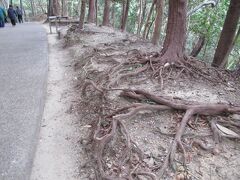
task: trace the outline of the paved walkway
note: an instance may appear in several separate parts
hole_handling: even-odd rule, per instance
[[[8,26],[0,29],[0,180],[27,180],[30,176],[33,158],[36,147],[41,119],[43,110],[46,85],[48,60],[47,56],[48,52],[47,45],[47,37],[44,28],[40,25],[33,23],[19,24],[15,27]]]

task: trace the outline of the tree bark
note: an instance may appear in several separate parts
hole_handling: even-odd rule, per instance
[[[81,11],[79,23],[79,29],[83,29],[84,22],[85,16],[86,2],[86,0],[81,0]]]
[[[120,29],[122,29],[124,18],[125,14],[126,4],[125,0],[122,0],[122,8],[121,21],[121,25]]]
[[[205,37],[202,35],[200,35],[197,42],[193,48],[191,54],[190,52],[190,56],[195,57],[199,54],[201,50],[204,45],[205,41]]]
[[[158,45],[159,44],[160,36],[160,35],[162,24],[163,9],[164,5],[163,2],[164,4],[163,0],[157,0],[156,5],[156,17],[155,22],[153,35],[152,39],[152,43],[155,45]]]
[[[62,0],[62,16],[68,16],[68,11],[67,0]]]
[[[140,35],[142,30],[142,29],[144,22],[144,21],[146,14],[147,1],[145,0],[143,0],[143,7],[141,20],[140,25]]]
[[[139,35],[141,30],[140,28],[141,24],[142,16],[143,0],[139,0],[138,16],[137,31],[137,35]]]
[[[233,48],[237,41],[239,36],[240,36],[240,26],[239,26],[236,36],[235,35],[234,40],[230,48],[230,50],[229,50],[227,55],[226,56],[226,57],[230,57],[229,56]],[[228,60],[224,61],[227,63],[223,66],[227,68],[228,62]]]
[[[47,11],[48,14],[46,15],[51,16],[52,14],[52,7],[51,9],[52,0],[48,0],[47,3],[47,9],[48,13]]]
[[[146,39],[147,35],[147,33],[149,30],[151,23],[152,22],[150,22],[154,7],[154,6],[156,2],[156,0],[153,0],[152,4],[147,17],[146,23],[144,28],[143,37],[144,38]]]
[[[126,2],[125,4],[125,0],[123,0],[123,4],[122,8],[123,6],[122,15],[122,19],[121,30],[124,31],[126,30],[126,26],[128,17],[129,6],[130,4],[130,0],[126,0]]]
[[[33,0],[30,0],[31,9],[32,13],[32,16],[35,16],[35,4]],[[11,4],[12,4],[12,3],[11,2]]]
[[[60,10],[60,4],[59,0],[52,0],[52,11],[54,16],[58,16],[61,15]]]
[[[239,21],[240,15],[240,1],[238,0],[231,0],[230,4],[226,17],[223,27],[220,37],[215,53],[214,58],[211,66],[224,68],[224,67],[226,64],[228,57],[229,54],[232,48],[232,45],[234,41],[235,34],[237,29],[237,25]]]
[[[169,0],[169,6],[168,19],[166,35],[163,45],[163,48],[161,52],[162,56],[161,60],[162,60],[163,63],[169,62],[170,63],[174,63],[177,61],[181,61],[184,57],[184,50],[186,39],[186,27],[187,7],[187,0]]]
[[[111,11],[112,12],[111,14],[112,24],[113,29],[115,25],[115,1],[113,1],[113,3]]]
[[[103,17],[103,21],[102,25],[105,26],[109,26],[110,24],[110,17],[109,19],[110,15],[110,12],[111,0],[105,0],[104,13]]]
[[[152,26],[155,21],[155,17],[154,16],[148,27],[146,35],[146,39],[150,39],[149,38],[150,31]]]
[[[95,23],[97,27],[98,23],[98,10],[99,8],[98,4],[98,0],[95,0]]]
[[[235,37],[232,45],[234,46],[235,45],[237,41],[240,36],[240,24],[237,32],[237,33]]]
[[[95,12],[96,14],[95,0],[89,0],[89,6],[88,19],[88,23],[95,23],[95,19],[96,17]]]

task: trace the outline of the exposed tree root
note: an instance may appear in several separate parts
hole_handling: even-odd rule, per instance
[[[191,146],[195,146],[199,147],[204,150],[207,151],[212,151],[213,149],[213,147],[205,144],[204,142],[197,139],[197,140],[192,141]]]
[[[133,72],[131,72],[123,74],[118,75],[118,76],[111,81],[108,85],[108,87],[111,87],[115,84],[121,79],[125,77],[127,77],[134,76],[147,70],[148,68],[148,66],[146,65],[144,66],[139,68]]]
[[[129,97],[140,100],[143,97],[137,95],[142,95],[158,104],[164,105],[170,107],[171,107],[171,109],[181,110],[185,110],[186,111],[184,116],[179,127],[175,136],[175,138],[170,147],[169,152],[164,163],[162,168],[161,170],[162,174],[168,166],[169,164],[172,165],[175,158],[175,154],[178,146],[182,151],[184,155],[184,157],[183,163],[185,163],[186,153],[186,152],[181,139],[188,121],[189,121],[191,117],[197,114],[200,115],[216,115],[224,113],[240,113],[240,107],[232,107],[231,105],[225,104],[202,104],[191,102],[185,102],[177,103],[167,99],[167,98],[154,95],[149,93],[142,90],[131,90],[131,93],[127,93],[127,97]],[[214,135],[214,139],[216,143],[219,143],[218,133],[212,122],[211,126],[213,130]],[[202,148],[207,150],[208,149],[201,144]],[[134,91],[135,95],[132,95]]]
[[[158,73],[160,77],[161,83],[162,84],[163,84],[162,71],[164,67],[173,66],[176,68],[181,68],[181,70],[178,76],[185,71],[193,76],[196,76],[201,77],[206,80],[213,83],[221,83],[227,85],[223,73],[228,74],[227,70],[223,70],[219,71],[211,67],[205,63],[197,60],[197,59],[183,55],[181,58],[177,56],[164,54],[165,55],[161,55],[161,54],[156,52],[152,52],[147,54],[144,54],[140,52],[137,52],[135,57],[130,58],[129,61],[133,63],[137,63],[144,64],[148,63],[153,72],[153,76],[154,76]]]
[[[110,176],[106,175],[102,164],[103,160],[103,151],[107,143],[115,136],[117,129],[120,129],[126,140],[126,152],[124,156],[123,161],[119,162],[119,169],[128,163],[134,163],[131,159],[132,153],[131,142],[132,142],[124,125],[122,120],[129,120],[139,112],[149,110],[153,111],[172,110],[177,110],[186,111],[177,130],[173,140],[169,148],[168,153],[163,164],[162,165],[159,173],[161,176],[165,172],[168,167],[172,167],[173,170],[176,170],[175,163],[175,155],[178,148],[180,149],[183,154],[182,164],[185,165],[187,155],[182,139],[187,124],[192,117],[196,115],[212,116],[230,113],[235,113],[240,114],[240,106],[233,106],[229,104],[220,104],[216,103],[212,104],[206,104],[181,100],[177,100],[171,99],[165,96],[158,96],[143,90],[139,90],[123,89],[121,95],[122,97],[127,98],[131,98],[142,102],[148,100],[157,104],[151,104],[135,103],[129,106],[124,107],[117,110],[104,117],[110,119],[111,124],[106,133],[101,136],[100,135],[103,130],[101,126],[99,125],[95,132],[94,139],[97,147],[95,151],[98,165],[101,176],[106,179],[120,179],[115,176]],[[217,129],[215,121],[210,121],[212,132],[213,130],[213,138],[216,143],[212,146],[208,146],[199,140],[193,140],[191,146],[196,145],[204,150],[211,151],[215,154],[219,152],[218,147],[220,135],[219,131]],[[132,179],[138,175],[150,177],[152,179],[156,179],[156,176],[152,172],[136,171],[132,170],[130,174],[121,179]],[[85,91],[87,86],[85,85],[92,85],[98,92],[103,93],[112,89],[105,89],[107,88],[98,87],[95,83],[87,81],[87,82],[83,87],[83,91]],[[231,126],[240,125],[232,122]],[[224,136],[230,138],[232,137]]]
[[[230,135],[223,135],[218,128],[216,124],[220,123],[231,129],[240,127],[239,123],[220,119],[216,120],[208,119],[206,125],[212,133],[200,134],[190,133],[186,131],[187,126],[192,127],[191,132],[194,131],[194,117],[205,116],[227,115],[231,113],[240,114],[240,106],[234,106],[230,104],[222,104],[216,103],[210,104],[188,101],[173,97],[164,96],[158,93],[157,94],[138,89],[122,89],[116,87],[124,79],[137,77],[149,78],[153,83],[158,82],[162,90],[167,83],[163,81],[170,79],[177,79],[186,75],[195,78],[201,77],[205,80],[215,83],[224,83],[224,71],[217,71],[206,66],[206,64],[195,60],[190,57],[172,57],[155,52],[149,53],[144,53],[137,49],[127,50],[123,48],[125,45],[124,42],[121,46],[121,53],[114,53],[120,46],[115,48],[107,47],[95,49],[93,53],[85,58],[86,63],[83,69],[85,73],[82,78],[83,84],[81,84],[82,92],[83,97],[90,96],[103,98],[96,106],[98,119],[95,120],[97,125],[93,127],[92,143],[94,147],[94,156],[96,164],[97,174],[101,177],[98,179],[121,180],[131,180],[144,178],[153,180],[158,179],[170,168],[177,170],[176,162],[180,162],[185,168],[188,158],[189,151],[194,146],[218,155],[221,140],[222,138],[239,139]],[[167,154],[161,154],[166,157],[163,162],[153,166],[147,164],[144,160],[144,155],[142,151],[138,146],[131,138],[125,123],[138,114],[147,111],[176,111],[179,113],[183,113],[183,117],[180,115],[176,124],[179,125],[174,133],[162,133],[162,134],[173,138],[168,150]],[[108,64],[108,68],[101,70],[96,76],[92,76],[93,70],[91,64],[99,65],[99,62],[105,65]],[[119,92],[113,93],[115,98],[110,99],[108,95],[113,91],[120,91],[120,96],[127,104],[121,108],[114,102],[120,100],[115,97],[119,95]],[[120,149],[120,157],[113,157],[109,160],[108,153],[115,152],[115,149]],[[213,136],[214,143],[210,145],[203,140],[207,136]],[[117,153],[113,154],[112,156],[116,156]],[[103,58],[103,61],[98,60]],[[109,161],[113,163],[108,164]],[[157,177],[154,173],[158,174]],[[182,157],[178,157],[182,154]]]

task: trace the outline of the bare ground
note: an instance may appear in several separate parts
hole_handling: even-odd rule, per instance
[[[83,133],[79,127],[79,122],[78,115],[73,112],[72,102],[76,102],[76,94],[73,86],[75,80],[73,74],[73,70],[71,67],[71,59],[68,54],[68,51],[62,48],[62,43],[57,40],[57,34],[48,34],[49,52],[49,65],[48,80],[46,101],[44,111],[43,119],[41,125],[39,141],[34,161],[34,164],[31,177],[32,180],[75,180],[79,179],[78,173],[79,171],[79,161],[85,158],[80,155],[84,155],[81,151],[79,134]]]
[[[127,63],[154,51],[158,51],[160,47],[157,47],[130,34],[122,33],[106,27],[99,28],[92,25],[86,25],[84,31],[78,32],[73,26],[65,37],[65,46],[72,56],[74,61],[70,62],[76,73],[68,75],[76,79],[75,84],[76,95],[74,100],[71,104],[72,109],[71,114],[77,114],[79,126],[79,146],[81,157],[76,156],[79,160],[79,179],[105,179],[119,179],[213,179],[227,179],[236,180],[240,178],[240,146],[237,138],[227,138],[222,134],[233,133],[225,129],[220,130],[222,126],[227,127],[219,121],[229,121],[239,124],[239,115],[225,114],[218,116],[194,116],[187,126],[182,138],[186,153],[186,163],[183,163],[182,152],[177,150],[174,162],[174,172],[169,166],[162,177],[160,172],[172,142],[183,117],[182,111],[161,111],[145,109],[137,113],[122,119],[112,137],[103,144],[98,143],[112,132],[113,127],[112,121],[107,119],[112,113],[117,116],[124,117],[129,109],[122,110],[116,113],[116,109],[120,109],[136,103],[141,103],[147,105],[156,105],[152,100],[139,101],[121,96],[121,89],[141,89],[159,96],[167,96],[171,101],[179,100],[209,104],[216,103],[224,103],[232,105],[239,105],[239,83],[231,78],[229,72],[214,73],[214,70],[205,71],[206,76],[197,76],[181,69],[168,67],[159,69],[157,77],[154,73],[154,67],[134,74],[145,67],[138,63]],[[218,130],[223,137],[219,144],[215,144],[211,127],[213,120],[222,125]],[[239,128],[235,128],[234,132],[239,133]],[[103,92],[104,88],[113,90]],[[213,79],[213,83],[206,79]],[[212,76],[207,76],[209,71]],[[89,158],[84,160],[85,155]],[[207,151],[202,149],[212,149]],[[145,57],[153,57],[154,55]]]

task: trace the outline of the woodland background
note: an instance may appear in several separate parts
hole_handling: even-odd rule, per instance
[[[137,35],[143,38],[151,40],[155,44],[162,45],[166,34],[166,29],[168,17],[168,1],[162,0],[117,0],[113,1],[107,0],[56,0],[10,0],[0,0],[0,4],[6,7],[10,4],[22,7],[25,15],[25,19],[28,20],[34,17],[44,17],[48,14],[51,15],[68,16],[74,19],[79,19],[82,10],[85,9],[84,16],[85,16],[84,21],[96,23],[98,25],[104,24],[102,25],[112,26]],[[230,0],[217,0],[213,1],[193,0],[189,0],[187,10],[188,14],[187,19],[187,36],[185,48],[186,53],[196,57],[200,60],[211,63],[214,58],[215,51],[217,46],[227,13],[230,4]],[[240,60],[240,40],[239,36],[240,32],[240,23],[238,22],[232,44],[226,46],[230,46],[229,55],[224,66],[228,69],[232,70],[236,68]],[[108,6],[108,22],[104,22],[104,8]],[[94,16],[91,20],[90,16]],[[126,23],[122,23],[125,19]],[[159,33],[155,34],[157,30]]]

